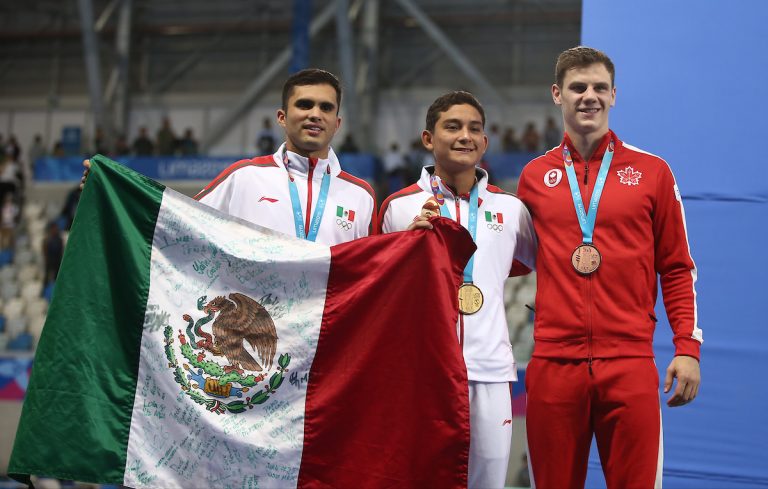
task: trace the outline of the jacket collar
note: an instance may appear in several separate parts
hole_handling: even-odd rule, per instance
[[[274,160],[282,169],[287,169],[283,159],[284,150],[288,161],[288,169],[291,174],[301,175],[306,177],[309,172],[310,166],[314,164],[313,179],[321,179],[323,174],[328,170],[332,176],[336,176],[342,171],[337,157],[332,148],[329,148],[328,159],[311,159],[285,149],[285,144],[284,142],[273,156]]]
[[[601,160],[608,146],[609,142],[613,139],[615,148],[618,148],[621,142],[613,131],[609,129],[609,130],[601,139],[597,148],[592,156],[591,160]],[[584,161],[584,157],[578,153],[568,134],[566,133],[562,142],[559,148],[559,154],[562,155],[562,149],[564,144],[567,144],[574,162],[579,161]]]
[[[435,171],[435,165],[424,166],[417,184],[424,192],[432,193],[431,182],[432,177]],[[488,177],[488,173],[482,168],[476,167],[475,171],[478,189],[478,195],[482,198],[487,193]],[[446,184],[442,180],[439,176],[435,176],[435,179],[438,183],[440,190],[446,198],[455,199],[454,191]],[[458,197],[468,199],[469,194],[465,194]]]

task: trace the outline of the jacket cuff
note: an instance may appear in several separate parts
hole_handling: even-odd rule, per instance
[[[675,356],[690,356],[695,358],[700,362],[700,351],[701,343],[692,338],[680,337],[672,339],[675,346]]]

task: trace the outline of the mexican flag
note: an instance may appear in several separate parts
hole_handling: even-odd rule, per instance
[[[218,212],[103,157],[95,156],[69,239],[47,321],[38,348],[8,471],[20,480],[31,474],[140,488],[431,487],[466,487],[469,437],[467,378],[455,330],[458,288],[465,263],[475,248],[467,232],[448,219],[434,223],[434,230],[376,236],[330,247],[279,234]]]

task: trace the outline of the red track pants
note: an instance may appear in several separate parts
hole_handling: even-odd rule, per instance
[[[619,489],[660,487],[662,460],[662,442],[659,397],[659,377],[653,358],[628,358],[594,359],[590,369],[587,360],[574,360],[533,358],[526,369],[527,411],[526,419],[529,455],[533,478],[532,485],[538,489],[575,489],[584,487],[591,441],[594,433],[608,489]]]

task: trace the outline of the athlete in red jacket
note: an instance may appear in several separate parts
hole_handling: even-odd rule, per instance
[[[517,193],[530,210],[538,238],[535,349],[526,373],[527,395],[527,433],[534,488],[576,488],[584,485],[591,438],[595,435],[608,488],[660,487],[663,454],[657,372],[653,357],[652,340],[656,321],[654,310],[659,276],[667,314],[674,333],[675,355],[666,372],[665,393],[670,391],[675,377],[678,381],[668,405],[682,406],[695,398],[700,383],[699,350],[703,335],[697,325],[695,290],[696,268],[690,255],[681,197],[666,161],[624,143],[609,129],[608,114],[615,102],[614,65],[604,53],[590,48],[578,47],[563,52],[558,59],[552,97],[563,113],[565,136],[560,146],[527,164],[521,176]]]

